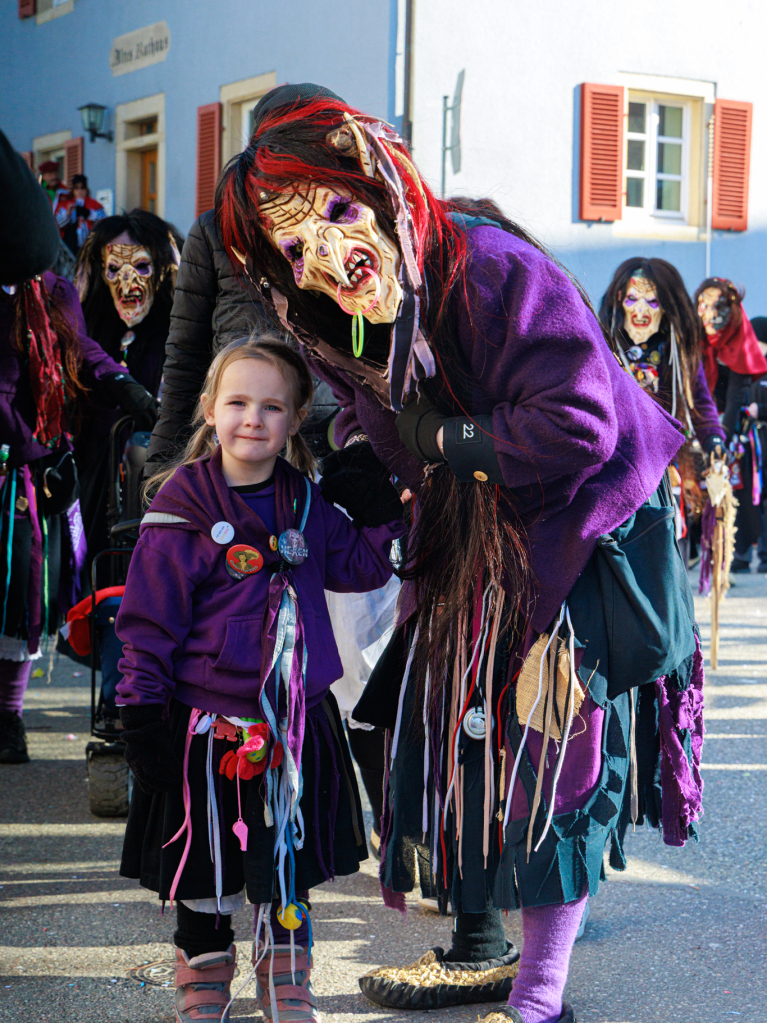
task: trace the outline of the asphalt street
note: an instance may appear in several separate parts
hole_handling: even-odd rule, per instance
[[[738,576],[723,606],[720,666],[707,680],[707,739],[704,752],[705,810],[700,843],[682,850],[666,847],[656,833],[643,828],[628,837],[629,869],[621,875],[611,871],[593,902],[585,936],[575,947],[566,998],[575,1004],[578,1023],[763,1023],[767,1016],[767,862],[764,832],[767,812],[767,575]],[[100,820],[89,813],[84,753],[88,735],[89,679],[81,667],[61,658],[48,679],[35,678],[26,702],[31,764],[0,767],[0,1022],[5,1023],[172,1023],[172,994],[163,967],[140,968],[172,959],[173,913],[162,916],[156,897],[117,875],[124,822]],[[406,965],[434,944],[449,945],[450,921],[423,913],[412,899],[406,919],[381,904],[374,861],[368,860],[360,874],[314,890],[315,986],[324,1017],[347,1023],[415,1017],[472,1023],[490,1007],[472,1007],[429,1014],[396,1012],[371,1005],[361,996],[356,978],[377,965]],[[243,911],[235,920],[243,968],[249,959],[252,912]],[[236,1000],[233,1019],[260,1019],[251,988]],[[708,650],[710,612],[707,600],[695,600],[705,646]],[[506,919],[507,935],[520,944],[521,930],[518,914]]]

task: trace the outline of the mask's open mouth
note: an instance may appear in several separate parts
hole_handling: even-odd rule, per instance
[[[138,307],[144,302],[146,297],[144,291],[140,289],[133,289],[126,295],[119,296],[118,301],[121,307],[129,309],[134,309]]]
[[[379,263],[374,254],[365,250],[359,248],[351,250],[345,262],[344,267],[351,284],[351,288],[341,284],[341,294],[348,298],[352,298],[361,292],[379,273]]]

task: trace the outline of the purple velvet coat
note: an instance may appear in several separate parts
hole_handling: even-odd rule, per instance
[[[122,705],[165,703],[170,696],[205,711],[249,717],[259,716],[258,696],[261,661],[261,634],[271,575],[267,566],[278,558],[269,550],[269,535],[260,519],[224,480],[219,451],[213,457],[179,469],[154,499],[151,509],[186,521],[141,525],[139,541],[131,559],[124,596],[116,622],[116,632],[124,644],[118,698]],[[312,499],[304,534],[310,554],[305,562],[292,570],[308,650],[306,708],[317,705],[343,672],[329,617],[324,591],[364,592],[380,588],[393,575],[389,555],[392,541],[406,531],[402,522],[358,530],[345,514],[324,500],[318,486],[311,483]],[[246,543],[260,551],[266,562],[262,570],[239,581],[227,573],[225,557],[229,547]],[[281,459],[276,474],[293,478],[300,522],[306,491],[305,478]],[[211,538],[211,526],[223,521],[235,527],[232,539],[222,546]]]
[[[535,247],[501,229],[484,226],[468,230],[468,261],[465,284],[468,301],[459,311],[458,334],[463,353],[474,377],[470,413],[492,413],[499,465],[527,531],[536,590],[530,624],[536,632],[545,630],[594,550],[597,538],[623,523],[657,489],[665,470],[684,440],[682,429],[622,368],[606,343],[597,322],[566,275]],[[358,431],[367,434],[378,456],[406,485],[417,488],[424,468],[400,443],[393,411],[383,406],[372,389],[330,363],[314,358],[317,373],[330,383],[343,409],[335,429],[339,444]]]

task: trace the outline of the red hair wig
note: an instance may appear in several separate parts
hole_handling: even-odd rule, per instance
[[[372,179],[365,174],[357,156],[346,155],[327,139],[330,134],[345,125],[345,114],[362,124],[381,124],[376,119],[326,95],[271,109],[257,122],[247,148],[227,165],[218,184],[216,199],[216,213],[224,246],[235,268],[241,266],[232,249],[248,256],[260,282],[262,278],[285,294],[299,324],[319,326],[316,307],[319,296],[298,289],[288,262],[273,246],[259,217],[259,194],[295,189],[310,184],[336,187],[373,209],[380,226],[396,241],[397,235],[393,208],[388,187],[378,174]],[[442,300],[447,296],[464,265],[466,248],[464,237],[449,216],[450,205],[438,200],[417,171],[402,140],[387,138],[384,143],[397,169],[412,219],[416,261],[421,275],[431,277]],[[443,300],[437,302],[437,319],[442,312]]]

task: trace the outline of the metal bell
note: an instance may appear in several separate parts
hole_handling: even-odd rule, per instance
[[[471,738],[477,740],[485,738],[486,728],[486,720],[484,710],[476,708],[467,713],[463,720],[463,728],[466,734]]]

